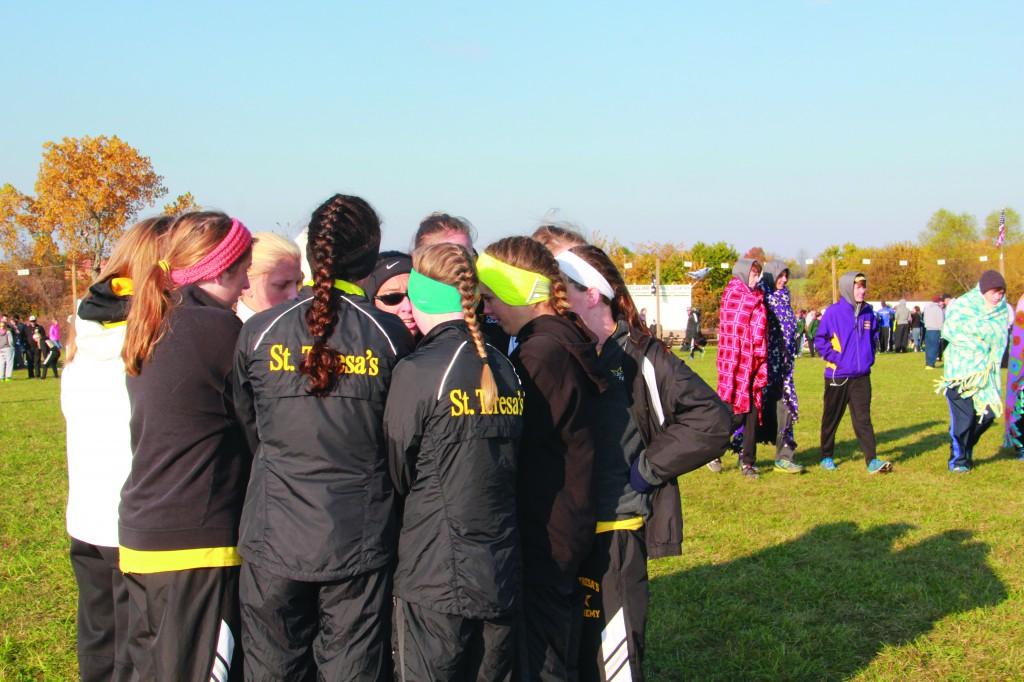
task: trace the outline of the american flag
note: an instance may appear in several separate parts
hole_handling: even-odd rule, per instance
[[[1006,229],[1005,225],[1006,221],[1006,212],[1004,208],[1000,213],[999,225],[999,229],[998,236],[996,242],[996,247],[1001,247],[1005,239],[1006,233]]]

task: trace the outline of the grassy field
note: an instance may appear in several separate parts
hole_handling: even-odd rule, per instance
[[[814,467],[802,477],[771,472],[767,448],[759,458],[764,476],[758,482],[742,479],[731,456],[722,475],[700,469],[681,480],[686,528],[683,557],[653,561],[647,665],[650,680],[1024,679],[1024,527],[1024,464],[999,451],[1002,425],[999,421],[976,448],[976,471],[956,477],[946,471],[948,417],[944,400],[931,391],[939,372],[925,372],[922,355],[880,356],[873,377],[873,414],[880,456],[896,462],[893,475],[868,477],[847,418],[840,430],[836,455],[841,469],[831,474]],[[74,585],[66,557],[63,509],[66,491],[62,422],[57,398],[58,382],[17,381],[0,386],[0,637],[0,680],[74,679]],[[820,359],[799,359],[796,378],[802,409],[797,435],[800,463],[817,463],[822,384]],[[710,354],[692,365],[713,384],[714,359]]]

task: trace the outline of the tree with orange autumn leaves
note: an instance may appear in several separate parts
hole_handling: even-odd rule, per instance
[[[150,160],[116,136],[85,137],[45,143],[33,197],[22,193],[8,183],[0,189],[0,244],[8,254],[16,254],[27,236],[34,243],[33,260],[39,262],[59,249],[73,262],[83,258],[91,259],[94,271],[98,272],[101,262],[126,227],[132,223],[141,210],[166,193],[161,176],[154,171]]]
[[[198,203],[190,192],[187,192],[178,196],[173,202],[166,204],[163,208],[163,214],[170,216],[177,216],[187,212],[201,210],[202,208]]]

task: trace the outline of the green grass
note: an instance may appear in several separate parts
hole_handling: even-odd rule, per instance
[[[66,464],[64,454],[64,424],[59,405],[59,382],[49,378],[43,381],[25,379],[25,371],[17,371],[13,382],[0,384],[0,553],[0,680],[70,680],[78,678],[74,650],[76,588],[68,559],[68,541],[64,525],[67,484]]]
[[[651,602],[646,661],[650,680],[762,679],[965,680],[1024,679],[1024,579],[1020,576],[1024,550],[1024,464],[999,451],[1002,421],[987,433],[976,450],[977,470],[958,477],[946,472],[948,416],[944,400],[932,391],[940,372],[925,372],[922,354],[880,356],[873,375],[873,416],[881,456],[896,462],[893,475],[868,477],[847,417],[837,437],[838,472],[826,473],[814,466],[802,477],[772,472],[768,447],[761,446],[762,479],[743,480],[730,455],[720,476],[702,469],[681,479],[685,527],[684,555],[651,563]],[[66,490],[62,424],[57,397],[57,382],[16,381],[0,387],[0,644],[0,680],[74,680],[74,583],[69,568],[63,518]],[[797,461],[816,465],[823,381],[821,360],[799,359],[796,382],[801,399]],[[690,363],[714,386],[714,360],[711,354]]]
[[[924,371],[923,354],[881,355],[873,372],[873,417],[880,457],[896,463],[892,475],[869,477],[847,416],[837,435],[837,473],[817,469],[823,384],[821,360],[798,359],[796,379],[802,412],[795,432],[799,446],[797,461],[810,466],[807,474],[797,476],[771,471],[772,448],[760,446],[761,481],[743,480],[731,455],[721,475],[701,469],[681,479],[685,523],[684,556],[653,562],[647,662],[651,680],[702,679],[1020,679],[1024,677],[1024,584],[1021,574],[1024,464],[999,451],[1003,425],[1000,419],[975,449],[976,469],[966,476],[946,471],[948,414],[944,399],[932,391],[941,371]],[[712,385],[716,383],[713,354],[689,363]]]

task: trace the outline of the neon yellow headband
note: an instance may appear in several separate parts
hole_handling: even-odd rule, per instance
[[[524,306],[549,300],[551,283],[550,279],[540,274],[516,267],[499,260],[483,252],[476,262],[479,281],[487,286],[504,303],[511,306]]]

